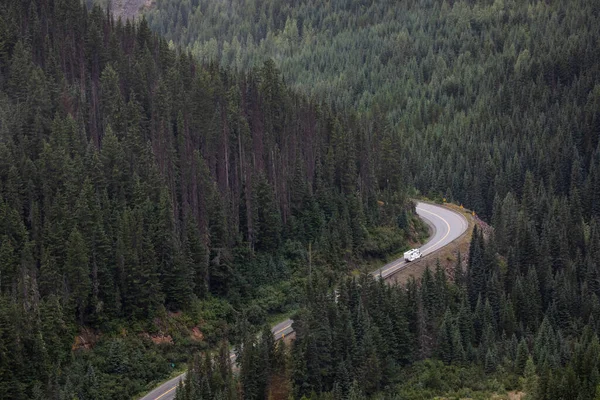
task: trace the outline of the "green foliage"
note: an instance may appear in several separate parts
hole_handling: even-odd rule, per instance
[[[397,393],[395,398],[412,399],[437,398],[437,396],[448,398],[460,398],[489,399],[492,395],[504,393],[505,389],[496,377],[484,375],[480,369],[475,367],[466,367],[448,366],[434,360],[426,360],[417,363],[401,375],[400,382],[392,392]]]
[[[377,227],[367,232],[364,242],[360,250],[364,257],[376,257],[380,258],[392,253],[400,249],[405,249],[407,245],[404,232],[394,227],[389,227]]]
[[[70,367],[65,378],[67,383],[60,391],[60,396],[67,398],[128,399],[135,394],[144,390],[147,382],[160,379],[171,369],[170,362],[164,353],[164,349],[157,348],[149,341],[129,337],[104,340],[99,341],[96,345],[93,352],[84,352],[76,357],[74,363]]]
[[[300,398],[339,398],[385,395],[419,399],[439,396],[485,398],[512,390],[522,391],[531,399],[556,399],[565,398],[594,399],[600,377],[600,365],[598,333],[588,324],[577,334],[563,335],[577,316],[563,316],[567,321],[558,321],[551,305],[544,310],[535,270],[531,267],[526,277],[520,274],[510,292],[505,286],[511,269],[500,270],[493,238],[486,239],[480,230],[474,230],[470,261],[466,271],[467,285],[457,286],[446,278],[445,272],[438,263],[434,273],[427,266],[419,282],[411,279],[405,287],[390,286],[367,275],[338,282],[334,288],[319,273],[310,280],[301,311],[294,316],[295,339],[289,354],[292,360],[289,378],[294,396]],[[550,305],[560,301],[564,294],[557,291],[547,294],[552,299]],[[258,358],[255,368],[268,367]],[[539,324],[535,311],[545,316]],[[517,314],[512,311],[512,300],[517,306]],[[522,290],[525,294],[514,296],[515,290]],[[476,298],[474,305],[470,305],[469,296]],[[570,309],[575,314],[583,312]]]
[[[265,374],[242,380],[251,398],[271,393],[270,376],[292,384],[295,397],[341,393],[346,397],[370,396],[390,385],[399,368],[436,355],[454,368],[466,362],[489,374],[527,374],[523,384],[539,398],[594,398],[598,384],[600,213],[600,100],[598,51],[598,8],[595,1],[435,2],[292,1],[157,1],[154,9],[137,23],[113,21],[100,7],[85,8],[79,0],[0,3],[0,389],[7,398],[127,398],[167,372],[165,358],[137,337],[111,337],[125,325],[137,333],[147,329],[178,332],[204,322],[211,342],[225,335],[248,344],[247,366]],[[331,294],[336,277],[361,256],[381,256],[408,241],[407,232],[416,231],[407,186],[429,195],[460,201],[494,224],[494,233],[475,231],[463,280],[455,289],[439,267],[401,291],[367,279],[342,283],[338,303]],[[267,334],[257,340],[247,322],[264,323],[268,311],[285,311],[306,298],[295,327],[298,338],[292,350],[293,368],[276,368]],[[92,351],[70,352],[72,339],[82,326],[107,332],[107,339]],[[462,390],[460,386],[444,386],[441,365],[425,372],[426,391]],[[204,397],[234,392],[220,381],[197,383]],[[180,329],[162,326],[170,313],[186,310]],[[211,372],[210,360],[194,369]],[[174,51],[170,38],[189,51]],[[301,296],[288,282],[307,289]],[[160,39],[149,27],[168,35]],[[284,80],[305,93],[291,91]]]
[[[114,335],[154,333],[172,336],[172,359],[180,361],[181,353],[215,344],[225,337],[238,342],[255,329],[244,325],[264,325],[269,314],[289,312],[301,302],[301,290],[312,270],[330,274],[334,268],[344,271],[368,250],[376,257],[384,257],[408,237],[409,225],[402,229],[374,205],[378,197],[389,196],[389,208],[410,210],[411,206],[399,183],[382,189],[372,167],[364,170],[360,165],[374,165],[378,149],[357,152],[357,144],[369,137],[368,127],[357,125],[354,116],[291,91],[274,62],[266,61],[250,73],[222,70],[214,64],[203,65],[150,31],[148,21],[114,21],[107,10],[76,0],[49,2],[35,0],[29,3],[7,2],[0,4],[0,328],[0,398],[126,398],[166,372],[163,368],[147,374],[130,365],[131,360],[115,361],[115,351],[104,352],[103,346],[123,346],[126,354],[130,345],[119,342]],[[106,343],[85,351],[69,351],[80,331],[106,335]],[[393,229],[394,237],[385,246],[367,245],[368,233]],[[290,43],[299,42],[301,33],[291,18],[285,32]],[[146,366],[151,362],[140,355],[128,354]],[[133,344],[137,352],[146,353],[150,346]],[[112,367],[101,364],[104,356],[114,360]]]
[[[202,60],[239,70],[254,70],[270,59],[280,68],[287,81],[305,93],[343,109],[354,108],[371,130],[373,139],[343,135],[342,141],[333,141],[332,148],[345,147],[348,161],[359,151],[375,146],[379,157],[359,167],[376,173],[380,186],[411,184],[434,198],[447,197],[467,204],[481,216],[492,219],[495,204],[508,196],[525,199],[525,219],[534,218],[539,229],[547,207],[534,204],[536,197],[552,203],[554,195],[567,196],[577,191],[576,201],[584,210],[574,207],[575,227],[579,225],[579,216],[596,215],[598,179],[598,102],[600,92],[597,83],[600,71],[594,45],[598,39],[598,16],[596,3],[589,0],[570,2],[551,1],[441,2],[366,3],[358,0],[321,3],[310,0],[288,2],[235,0],[227,4],[206,0],[191,2],[159,0],[145,13],[151,27]],[[349,168],[335,169],[333,176],[340,181],[354,166],[350,163]],[[582,240],[577,229],[569,231],[573,244]],[[499,242],[510,236],[515,232],[499,232]]]

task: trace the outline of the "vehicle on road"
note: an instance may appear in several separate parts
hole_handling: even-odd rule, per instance
[[[404,253],[404,259],[406,262],[410,262],[420,258],[422,257],[422,254],[419,249],[412,249]]]

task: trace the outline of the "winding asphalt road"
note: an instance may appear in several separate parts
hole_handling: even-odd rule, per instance
[[[433,234],[424,245],[419,248],[423,257],[436,251],[449,244],[463,234],[468,229],[468,223],[465,217],[447,208],[429,203],[418,202],[416,209],[418,215],[422,219],[431,227]],[[400,258],[380,268],[372,273],[373,276],[380,276],[384,279],[388,278],[400,270],[406,267],[409,263]]]
[[[422,202],[418,202],[416,209],[418,215],[422,219],[431,227],[433,234],[428,240],[420,249],[424,257],[425,256],[432,253],[449,244],[463,234],[468,229],[468,223],[465,217],[447,208],[440,206]],[[166,382],[143,397],[139,400],[171,400],[175,398],[175,394],[178,383],[185,377],[185,373]],[[380,277],[386,279],[393,275],[400,270],[405,268],[409,263],[405,262],[402,257],[372,272],[373,276]],[[275,340],[278,340],[285,336],[293,332],[292,325],[293,321],[289,319],[274,326],[272,330]],[[232,354],[230,358],[235,359],[235,355]]]

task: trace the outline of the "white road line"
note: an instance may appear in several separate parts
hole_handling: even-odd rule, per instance
[[[425,212],[435,216],[441,219],[446,225],[448,229],[446,233],[438,242],[427,249],[428,252],[431,253],[433,248],[434,248],[444,241],[449,234],[451,230],[450,223],[449,225],[448,221],[439,215],[433,212],[417,207],[417,209]]]

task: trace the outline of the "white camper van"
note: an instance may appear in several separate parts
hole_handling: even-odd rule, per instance
[[[404,253],[404,258],[406,262],[410,262],[422,257],[422,254],[419,249],[412,249]]]

